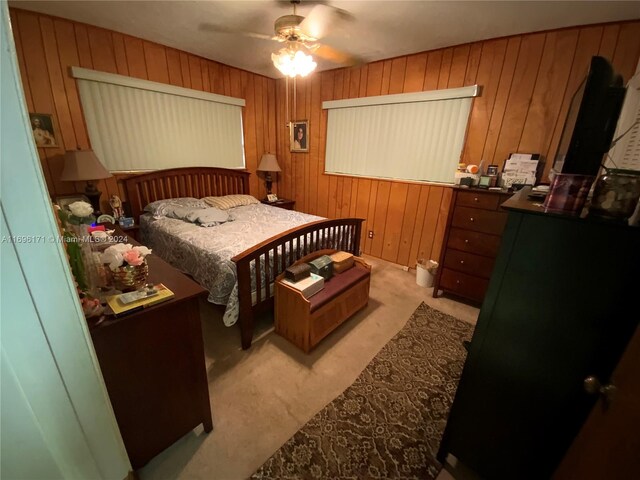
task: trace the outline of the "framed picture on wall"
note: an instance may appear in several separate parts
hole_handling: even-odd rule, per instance
[[[34,139],[37,147],[47,148],[58,147],[59,145],[57,137],[57,132],[55,131],[53,117],[51,114],[35,113],[29,113]]]
[[[301,121],[292,121],[290,124],[290,141],[291,145],[290,150],[292,152],[309,152],[308,125],[308,120],[303,120]]]

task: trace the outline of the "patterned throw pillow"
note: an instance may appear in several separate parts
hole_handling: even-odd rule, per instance
[[[155,217],[166,216],[173,211],[175,207],[185,207],[204,208],[207,206],[203,200],[190,197],[183,197],[179,198],[175,198],[155,201],[147,205],[144,209],[144,211],[150,213]]]
[[[259,203],[259,201],[254,197],[250,195],[226,195],[228,196],[211,197],[207,197],[203,198],[204,202],[210,206],[217,208],[221,210],[227,210],[234,207],[242,206]]]

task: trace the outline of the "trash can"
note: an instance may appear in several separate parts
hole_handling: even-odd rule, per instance
[[[431,260],[427,261],[423,259],[418,259],[416,266],[416,282],[419,286],[426,287],[433,287],[434,282],[434,278],[437,272],[438,262]]]

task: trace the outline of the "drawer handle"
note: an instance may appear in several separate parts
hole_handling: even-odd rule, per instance
[[[476,202],[480,201],[479,200],[478,197],[475,197],[474,200]]]
[[[460,280],[456,280],[456,284],[460,284]]]
[[[467,240],[466,238],[464,241],[465,244],[468,244],[469,242],[468,238]]]
[[[464,264],[464,260],[460,260],[460,264]]]
[[[472,217],[470,217],[470,221],[473,222],[474,222],[474,218]]]

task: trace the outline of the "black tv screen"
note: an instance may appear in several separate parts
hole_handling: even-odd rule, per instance
[[[554,170],[559,173],[590,175],[596,176],[604,156],[610,147],[624,99],[625,90],[621,76],[616,74],[608,61],[604,57],[594,56],[591,61],[589,72],[574,94],[565,122],[554,165]]]

